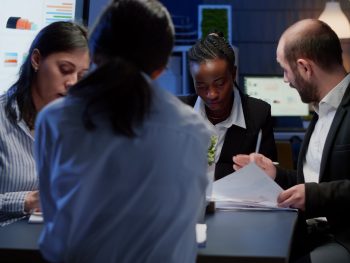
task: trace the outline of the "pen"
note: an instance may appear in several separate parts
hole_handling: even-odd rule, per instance
[[[261,141],[262,135],[262,131],[260,128],[258,135],[256,146],[255,151],[255,153],[258,153],[260,148]]]
[[[262,131],[260,128],[258,135],[256,146],[255,153],[258,153],[260,149],[261,142],[262,136]],[[271,162],[275,165],[279,165],[279,162]]]

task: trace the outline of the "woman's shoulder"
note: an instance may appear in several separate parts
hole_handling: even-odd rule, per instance
[[[192,107],[194,107],[195,104],[198,97],[196,94],[190,94],[188,95],[178,95],[177,98],[184,103]]]
[[[8,96],[5,94],[7,93],[3,94],[0,97],[0,117],[1,119],[5,118],[6,114],[6,112],[5,107],[8,100]]]
[[[56,123],[58,125],[59,121],[60,119],[60,121],[64,119],[75,118],[77,114],[78,114],[82,111],[78,109],[74,99],[70,99],[67,95],[67,97],[57,99],[45,106],[38,114],[36,122],[39,123],[46,121],[52,123]]]
[[[245,117],[247,121],[251,122],[256,123],[255,127],[260,127],[266,120],[271,119],[271,105],[266,102],[260,99],[248,96],[249,95],[244,94],[242,97],[242,104]]]
[[[260,99],[252,97],[246,94],[245,93],[242,97],[242,101],[244,105],[245,103],[247,107],[250,108],[257,110],[258,109],[264,111],[268,111],[271,109],[271,105],[268,103]]]
[[[195,112],[191,106],[187,105],[176,96],[164,90],[159,90],[159,88],[155,97],[155,105],[156,109],[155,117],[165,125],[174,128],[180,128],[181,130],[189,132],[190,131],[197,132],[202,129],[206,130],[207,126],[202,118],[199,114]]]
[[[156,94],[155,93],[154,99],[155,107],[157,108],[159,107],[158,111],[173,118],[181,118],[191,116],[193,111],[190,106],[187,105],[177,97],[174,95],[160,88],[157,88],[154,90]]]
[[[2,105],[6,104],[7,100],[7,96],[6,93],[4,93],[0,95],[0,105]]]

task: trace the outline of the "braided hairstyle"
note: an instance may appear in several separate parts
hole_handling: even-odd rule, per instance
[[[189,62],[201,63],[207,60],[218,58],[223,59],[227,62],[230,71],[235,70],[235,55],[234,51],[232,47],[223,36],[223,33],[219,32],[211,32],[204,38],[200,40],[189,50],[188,54]]]

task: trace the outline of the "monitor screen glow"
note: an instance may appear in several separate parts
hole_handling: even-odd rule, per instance
[[[305,116],[309,114],[309,109],[308,105],[302,102],[298,93],[295,89],[290,87],[289,84],[284,82],[283,77],[279,76],[244,76],[244,85],[245,91],[249,96],[261,99],[265,101],[271,105],[271,116]]]
[[[53,22],[65,20],[76,21],[83,23],[83,14],[84,0],[1,0],[0,17],[0,95],[4,93],[14,82],[17,78],[20,67],[27,56],[27,52],[34,37],[43,27]]]

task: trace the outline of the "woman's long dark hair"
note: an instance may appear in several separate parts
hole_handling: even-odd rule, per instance
[[[71,88],[69,92],[70,95],[83,98],[86,104],[83,116],[84,125],[89,130],[94,129],[96,125],[93,120],[93,114],[104,112],[109,119],[115,132],[130,137],[135,136],[134,129],[136,125],[141,124],[149,112],[151,104],[152,91],[144,75],[150,75],[155,71],[165,67],[172,50],[174,38],[174,31],[172,22],[166,8],[159,2],[155,0],[115,0],[105,9],[94,28],[89,39],[90,50],[95,62],[99,67],[79,83]]]
[[[72,22],[54,22],[41,30],[34,39],[28,52],[28,55],[20,69],[18,79],[10,88],[6,93],[8,98],[5,108],[6,114],[9,119],[12,123],[16,123],[23,118],[31,130],[34,126],[35,119],[37,112],[34,105],[31,92],[31,86],[36,74],[31,63],[31,56],[34,50],[38,49],[42,58],[44,58],[54,53],[61,52],[69,52],[75,50],[75,49],[88,48],[87,37],[87,32],[85,28]],[[16,101],[19,108],[19,115],[17,115],[15,107],[13,106]]]

